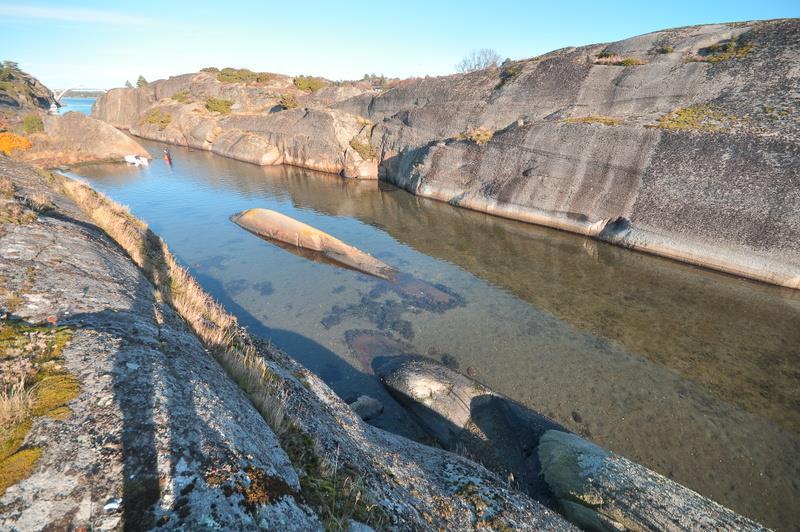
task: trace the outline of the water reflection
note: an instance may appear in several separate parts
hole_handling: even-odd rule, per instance
[[[390,429],[406,422],[402,412],[364,370],[376,349],[413,350],[474,371],[481,381],[584,434],[773,527],[800,521],[800,510],[780,502],[800,497],[798,458],[800,454],[800,296],[796,293],[616,248],[589,239],[467,211],[410,195],[385,184],[348,180],[289,167],[259,167],[173,147],[171,169],[157,159],[147,170],[105,165],[86,167],[80,173],[148,221],[209,289],[251,329],[271,339],[325,379],[339,394],[368,393],[387,401],[387,411],[376,423]],[[367,276],[306,260],[269,245],[227,222],[228,215],[252,207],[271,208],[302,220],[368,252],[395,267],[463,298],[464,303],[440,312],[415,304]],[[157,156],[162,148],[151,142],[147,147]]]

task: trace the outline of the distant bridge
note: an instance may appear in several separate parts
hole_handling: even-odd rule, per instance
[[[55,101],[60,102],[63,96],[70,91],[75,91],[94,92],[103,93],[108,92],[104,89],[88,88],[69,88],[63,90],[59,92],[54,92]]]

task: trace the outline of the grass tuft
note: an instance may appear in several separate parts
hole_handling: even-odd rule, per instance
[[[226,115],[231,113],[231,109],[234,102],[230,100],[214,98],[215,97],[210,97],[206,99],[205,108],[209,111],[214,112],[218,112],[221,114]]]
[[[456,136],[455,138],[461,140],[469,140],[478,145],[483,145],[493,138],[493,132],[486,128],[482,127],[478,127],[476,128],[471,128],[464,133]]]
[[[607,52],[602,52],[596,56],[593,62],[597,65],[624,66],[622,67],[638,66],[643,65],[648,63],[648,61],[644,59],[633,57],[626,57],[615,54],[605,53]]]
[[[278,103],[284,110],[298,108],[298,103],[295,96],[292,94],[285,94],[281,95]]]
[[[696,105],[688,107],[676,109],[659,118],[658,123],[655,127],[673,130],[685,130],[716,131],[732,127],[738,122],[738,118],[732,115],[729,115],[718,109],[710,105]]]
[[[163,112],[159,109],[151,109],[143,119],[142,123],[154,125],[160,130],[158,131],[162,131],[172,122],[172,117],[170,113]]]
[[[179,91],[172,95],[171,99],[179,103],[186,104],[191,102],[192,100],[189,94],[189,90],[184,89],[184,90]]]
[[[567,118],[563,122],[572,123],[600,124],[606,126],[614,126],[622,124],[623,120],[622,118],[599,115],[587,115],[589,116]]]
[[[363,160],[374,160],[377,156],[377,150],[370,143],[366,143],[359,141],[357,137],[353,137],[350,141],[349,144],[360,156]]]
[[[329,84],[324,80],[316,77],[310,76],[301,76],[296,77],[293,81],[294,85],[301,90],[308,92],[314,92],[319,90],[327,86]]]
[[[752,43],[743,43],[736,37],[721,41],[710,46],[699,50],[697,54],[691,55],[687,60],[693,62],[705,62],[714,63],[724,61],[731,59],[743,59],[750,55],[754,47]]]

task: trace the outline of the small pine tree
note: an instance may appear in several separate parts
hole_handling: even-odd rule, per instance
[[[137,87],[141,88],[146,86],[148,85],[148,81],[141,75],[140,75],[137,80]]]
[[[133,87],[132,83],[128,80],[126,80],[125,84],[125,88],[133,88]]]

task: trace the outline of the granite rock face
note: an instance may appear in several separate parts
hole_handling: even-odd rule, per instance
[[[287,164],[361,177],[379,176],[416,194],[501,216],[564,229],[632,248],[788,287],[800,288],[800,172],[798,138],[800,119],[800,74],[795,66],[800,56],[800,19],[685,27],[655,32],[616,42],[559,50],[531,59],[507,62],[500,67],[458,75],[409,80],[382,92],[358,88],[328,88],[296,98],[303,110],[279,111],[279,91],[292,94],[288,79],[278,78],[270,99],[254,101],[253,88],[219,83],[204,73],[171,78],[144,89],[113,90],[97,102],[95,116],[149,138],[198,147],[259,164]],[[160,130],[139,125],[144,113],[140,102],[168,109],[166,86],[198,95],[228,94],[238,107],[230,117],[207,117],[201,104],[181,104],[173,125]]]
[[[289,528],[307,530],[321,527],[315,514],[291,496],[276,498],[268,504],[248,504],[249,487],[266,479],[289,494],[299,492],[299,478],[270,427],[172,309],[155,298],[152,286],[131,260],[71,203],[51,192],[53,207],[29,224],[3,225],[0,240],[0,264],[7,290],[21,299],[11,309],[9,300],[2,301],[3,308],[11,310],[11,318],[37,324],[54,315],[60,324],[76,330],[63,352],[66,368],[78,378],[82,392],[69,406],[73,413],[66,421],[38,418],[25,443],[29,446],[42,446],[45,450],[32,475],[9,488],[0,500],[0,528],[24,530],[77,527],[113,529],[123,524],[132,529],[171,528]],[[13,178],[19,196],[47,191],[43,176],[0,157],[0,175]]]
[[[28,150],[19,153],[19,158],[27,162],[47,167],[99,161],[121,161],[127,155],[134,155],[146,158],[150,157],[147,151],[134,139],[105,122],[87,116],[77,112],[70,112],[63,115],[43,117],[44,132],[31,135],[32,147]]]
[[[466,75],[427,79],[375,96],[361,96],[333,106],[374,120],[373,143],[381,149],[381,177],[418,194],[477,210],[581,233],[630,247],[790,287],[800,288],[800,174],[798,138],[800,73],[793,66],[800,55],[800,20],[786,20],[728,25],[712,25],[661,31],[609,44],[559,50],[540,57]],[[470,140],[468,131],[483,127],[492,137],[481,144]],[[602,56],[616,57],[633,65],[609,64]],[[737,50],[726,56],[713,51],[726,46]]]
[[[145,138],[207,150],[228,157],[261,165],[287,164],[356,178],[377,179],[377,158],[370,154],[369,145],[372,126],[369,121],[351,114],[326,108],[327,104],[364,93],[364,89],[354,87],[329,87],[310,93],[298,89],[289,77],[276,75],[270,81],[254,85],[242,83],[225,83],[218,81],[214,74],[203,72],[196,74],[187,74],[153,82],[146,87],[133,89],[113,89],[96,101],[93,116]],[[231,115],[208,111],[206,105],[210,98],[231,102]],[[286,97],[293,97],[298,108],[284,109],[279,103]]]

